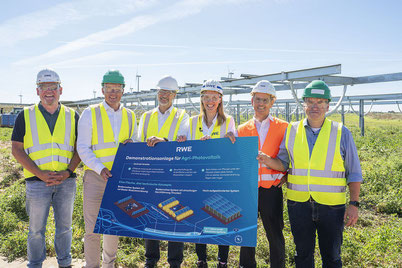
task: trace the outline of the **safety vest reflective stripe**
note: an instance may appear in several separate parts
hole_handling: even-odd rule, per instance
[[[336,142],[337,140],[338,122],[332,122],[331,127],[329,140],[327,153],[325,167],[325,172],[327,171],[331,171],[332,166],[333,164],[335,153]],[[292,163],[293,161],[294,145],[296,137],[296,133],[298,126],[299,128],[300,121],[292,125],[289,136],[288,149],[290,156]]]
[[[193,141],[194,139],[195,141],[198,127],[201,133],[202,126],[202,116],[199,115],[191,118],[191,137]],[[224,138],[226,133],[227,133],[227,128],[231,118],[232,117],[228,116],[223,124],[221,125],[220,126],[219,138]],[[215,122],[214,129],[215,129],[217,122]]]
[[[344,204],[346,199],[346,174],[344,166],[344,161],[340,153],[340,144],[342,129],[342,124],[325,119],[311,154],[309,148],[304,122],[293,123],[288,129],[286,145],[289,155],[290,161],[290,165],[288,181],[288,199],[291,200],[301,202],[307,201],[310,196],[316,201],[321,204],[330,205]]]
[[[310,169],[310,176],[317,177],[337,178],[345,178],[345,172],[341,172],[328,170],[316,170]],[[288,171],[289,174],[299,176],[308,176],[308,170],[306,169],[298,169],[290,168]]]
[[[66,169],[71,160],[74,151],[75,131],[75,119],[73,110],[61,105],[58,117],[52,134],[37,104],[35,105],[24,109],[24,113],[26,132],[24,138],[24,150],[33,162],[41,169],[58,171]],[[31,177],[35,175],[26,169],[24,169],[24,177]]]
[[[39,135],[37,127],[36,115],[35,106],[31,109],[29,109],[29,117],[31,128],[32,140],[33,146],[29,148],[31,148],[39,145]]]
[[[32,161],[37,165],[41,165],[45,164],[50,163],[53,161],[61,162],[62,163],[68,164],[70,163],[70,159],[69,158],[58,155],[53,155],[55,156],[49,156],[41,158]]]
[[[274,181],[278,179],[279,180],[285,175],[281,173],[277,173],[279,174],[261,174],[260,177],[261,181]]]
[[[65,131],[66,129],[65,135],[64,144],[68,144],[70,143],[71,135],[71,131],[72,125],[71,127],[71,122],[70,117],[71,119],[71,114],[70,109],[65,109]]]
[[[177,126],[181,118],[183,118],[185,111],[180,109],[174,108],[171,111],[171,113],[174,113],[172,121],[170,125],[168,134],[167,138],[171,141],[175,139],[175,134]],[[154,110],[152,110],[145,113],[145,118],[144,118],[142,134],[143,136],[143,141],[145,141],[148,137],[147,133],[152,114],[158,112]],[[155,123],[158,124],[158,122]],[[160,131],[159,128],[158,131]]]
[[[133,133],[132,133],[134,130],[132,122],[133,122],[133,116],[131,112],[127,112],[128,120],[128,128],[129,134],[128,132],[128,137],[131,138]]]
[[[194,120],[195,118],[194,116],[191,120],[192,124],[191,129],[192,129],[191,138],[193,140],[195,140],[197,128],[198,120]]]
[[[65,135],[64,144],[56,143],[52,143],[40,144],[39,141],[39,135],[37,127],[37,123],[36,119],[35,108],[29,110],[29,116],[31,124],[31,130],[32,136],[33,146],[25,149],[25,152],[28,154],[39,151],[52,148],[57,148],[62,150],[73,151],[74,147],[69,145],[70,141],[71,133],[71,123],[70,118],[71,114],[69,109],[65,109],[66,118],[65,121]]]
[[[287,186],[287,188],[293,190],[298,191],[302,191],[306,192],[311,191],[319,192],[336,193],[342,193],[346,192],[346,186],[342,186],[322,185],[318,185],[312,184],[308,185],[304,185],[289,183],[288,181]]]
[[[290,158],[290,162],[293,163],[294,163],[294,158],[293,156],[294,152],[293,152],[295,140],[296,138],[296,133],[300,123],[300,121],[291,125],[290,130],[288,142],[288,150]],[[293,164],[292,166],[294,166]]]
[[[150,112],[146,112],[145,115],[144,123],[143,132],[144,142],[147,137],[147,132],[150,120],[152,113],[152,111],[148,111]]]
[[[92,132],[94,137],[97,137],[93,142],[91,146],[92,151],[94,152],[96,156],[107,168],[111,169],[115,156],[117,150],[118,144],[116,144],[115,138],[120,142],[122,142],[127,139],[131,138],[134,131],[133,119],[135,121],[135,115],[130,111],[124,108],[123,107],[122,114],[122,119],[120,132],[118,137],[115,137],[114,137],[112,128],[106,128],[106,134],[104,131],[104,125],[111,126],[108,117],[107,113],[103,105],[99,104],[92,108],[92,112],[93,120],[96,121],[96,126],[92,126],[97,129]],[[125,117],[127,114],[127,120]],[[87,169],[89,167],[84,167]]]
[[[95,107],[95,112],[97,124],[98,142],[98,144],[92,146],[93,150],[112,148],[116,147],[116,144],[112,142],[108,143],[103,143],[104,141],[103,125],[101,111],[100,106],[96,106],[98,107]],[[128,127],[129,125],[128,132],[128,137],[132,136],[133,129],[132,122],[133,118],[131,112],[127,111],[128,121]]]
[[[229,117],[227,121],[226,119],[225,122],[221,125],[220,130],[220,138],[223,138],[224,137],[226,133],[226,128],[227,130],[226,126],[228,121],[229,120],[231,119]]]
[[[263,151],[266,154],[274,158],[276,157],[279,150],[279,147],[283,139],[285,133],[289,123],[276,118],[270,118],[270,125],[265,139],[263,143],[259,142],[259,150]],[[269,188],[279,184],[281,179],[286,173],[270,169],[266,166],[262,164],[259,164],[258,169],[258,187]],[[238,133],[239,137],[252,136],[259,136],[255,123],[254,119],[251,119],[238,127]]]
[[[66,144],[54,143],[47,143],[45,144],[41,144],[27,148],[25,150],[26,153],[29,154],[40,151],[53,148],[60,149],[60,150],[73,151],[74,149],[74,147]]]
[[[329,140],[327,153],[325,166],[325,170],[330,172],[333,164],[335,153],[337,139],[337,135],[339,123],[333,121],[331,125],[330,135]]]
[[[182,112],[183,114],[184,110],[180,110],[178,108],[174,116],[172,123],[170,127],[168,136],[168,140],[170,140],[170,141],[174,139],[174,135],[180,116]]]

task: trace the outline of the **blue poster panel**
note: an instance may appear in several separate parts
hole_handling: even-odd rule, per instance
[[[258,151],[258,137],[241,137],[233,145],[228,138],[205,140],[207,141],[162,142],[153,147],[149,147],[144,143],[132,143],[120,145],[111,171],[113,175],[108,181],[102,201],[94,232],[113,235],[163,240],[225,245],[235,245],[252,247],[256,246],[257,225],[258,165],[256,158]]]

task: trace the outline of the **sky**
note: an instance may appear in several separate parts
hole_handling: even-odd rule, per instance
[[[402,72],[402,17],[402,1],[384,1],[340,0],[336,1],[316,0],[186,0],[179,1],[161,0],[17,0],[1,2],[0,27],[0,59],[0,103],[7,102],[19,103],[21,94],[23,103],[33,103],[38,101],[35,82],[38,71],[46,67],[54,69],[60,76],[63,88],[62,100],[77,100],[86,99],[101,95],[101,82],[103,74],[110,69],[119,69],[126,78],[126,91],[137,89],[136,74],[140,75],[140,91],[154,88],[160,78],[168,74],[176,78],[181,86],[187,82],[200,83],[207,79],[219,79],[232,71],[237,78],[243,73],[261,75],[338,64],[342,64],[342,75],[353,77]],[[402,93],[402,82],[382,83],[349,87],[346,95]],[[395,105],[383,108],[374,106],[373,110],[398,110]],[[278,97],[289,98],[291,94],[279,92]],[[339,96],[341,88],[333,90],[333,96]]]

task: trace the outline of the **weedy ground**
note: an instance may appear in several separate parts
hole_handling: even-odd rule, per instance
[[[344,267],[402,267],[402,170],[402,114],[372,113],[365,117],[366,132],[364,137],[360,137],[360,130],[358,126],[358,116],[351,114],[346,115],[346,126],[352,131],[361,162],[364,180],[361,191],[361,205],[359,221],[355,227],[345,229],[342,250],[342,258]],[[26,250],[28,219],[25,209],[25,186],[21,167],[11,155],[11,144],[10,140],[12,129],[8,128],[0,128],[0,255],[7,257],[9,261],[26,257]],[[81,165],[78,169],[77,190],[73,218],[73,238],[72,253],[74,258],[84,258],[83,253],[84,224],[82,212],[82,180],[83,170]],[[142,267],[144,263],[144,241],[140,239],[121,237],[119,247],[117,263],[122,267]],[[259,267],[268,267],[269,257],[269,246],[261,223],[259,223],[256,257]],[[284,215],[285,221],[286,259],[287,267],[294,266],[293,256],[295,252],[285,203]],[[48,220],[46,240],[48,256],[56,256],[53,244],[54,230],[53,215],[52,211]],[[186,243],[185,247],[183,267],[194,267],[197,259],[194,244]],[[239,247],[230,247],[229,267],[238,267]],[[208,262],[211,267],[215,266],[217,254],[217,246],[211,244],[208,248]],[[161,242],[161,259],[158,267],[168,267],[166,259],[167,242]],[[319,251],[317,246],[315,259],[317,267],[321,266]],[[340,121],[340,115],[333,115],[331,119]]]

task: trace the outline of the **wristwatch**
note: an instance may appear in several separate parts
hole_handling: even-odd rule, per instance
[[[71,169],[67,168],[67,171],[69,172],[69,176],[70,178],[73,174],[73,171]]]
[[[360,204],[358,201],[349,201],[349,205],[352,205],[358,208],[359,208]]]

